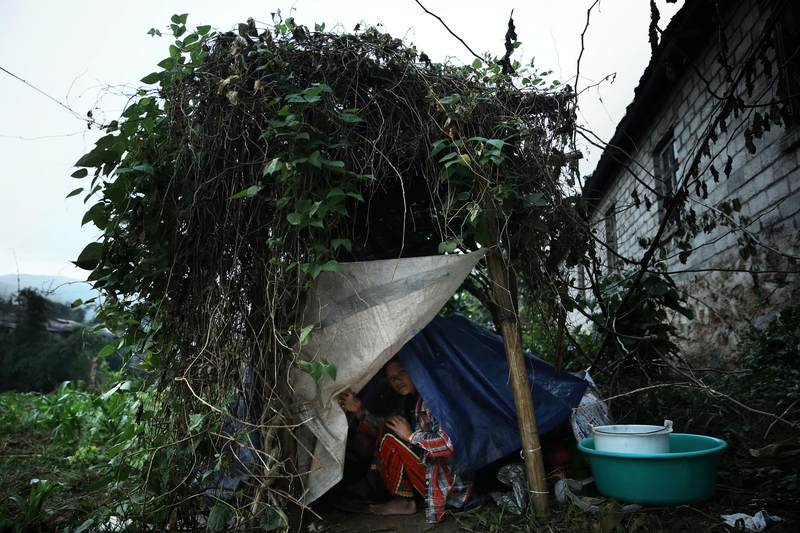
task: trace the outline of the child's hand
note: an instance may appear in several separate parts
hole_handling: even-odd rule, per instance
[[[365,410],[361,401],[352,390],[348,388],[338,396],[338,402],[344,411],[356,414],[360,419],[365,415]]]
[[[399,437],[406,441],[410,441],[410,437],[412,433],[411,427],[408,421],[402,416],[397,415],[389,417],[386,421],[386,426],[390,428]]]

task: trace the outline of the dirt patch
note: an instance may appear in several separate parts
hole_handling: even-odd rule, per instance
[[[439,524],[428,524],[425,520],[424,512],[419,511],[413,515],[403,516],[379,516],[366,514],[344,513],[334,513],[324,516],[325,520],[324,527],[320,530],[329,533],[414,533],[428,531],[434,531],[438,533],[450,533],[461,531],[452,516],[448,516],[445,521]]]

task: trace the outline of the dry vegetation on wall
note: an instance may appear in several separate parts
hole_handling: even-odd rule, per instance
[[[550,284],[548,275],[563,260],[572,265],[583,249],[576,199],[565,191],[575,177],[573,139],[575,96],[569,87],[546,81],[547,74],[509,59],[516,43],[510,30],[504,59],[487,57],[467,66],[437,64],[411,46],[369,27],[345,34],[297,26],[292,19],[277,20],[274,27],[259,30],[252,21],[240,24],[237,32],[218,33],[203,25],[190,32],[186,15],[175,15],[171,26],[175,39],[159,71],[141,80],[158,88],[138,92],[119,120],[105,126],[107,133],[79,162],[75,177],[91,182],[87,218],[103,231],[102,241],[88,245],[77,261],[109,298],[101,317],[126,332],[121,349],[141,355],[160,392],[158,408],[150,408],[146,436],[156,449],[143,464],[128,465],[145,480],[137,512],[147,513],[150,523],[175,519],[176,513],[206,504],[202,489],[218,477],[198,475],[205,469],[236,470],[231,436],[220,434],[220,420],[235,415],[239,444],[257,457],[258,468],[247,472],[241,489],[219,508],[221,516],[235,509],[240,516],[277,518],[300,491],[294,467],[293,421],[288,370],[298,356],[294,348],[309,332],[300,321],[304,295],[320,272],[338,269],[339,262],[427,255],[479,248],[487,219],[500,223],[506,259],[524,285],[551,296],[567,288]]]

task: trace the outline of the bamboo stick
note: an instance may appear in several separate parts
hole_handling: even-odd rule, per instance
[[[517,418],[526,470],[530,498],[533,502],[536,514],[544,517],[549,511],[548,493],[545,476],[545,472],[532,397],[532,393],[524,358],[519,327],[517,321],[516,306],[509,288],[508,275],[501,252],[497,246],[500,241],[497,223],[493,216],[487,216],[485,228],[490,239],[494,241],[487,255],[487,260],[494,298],[499,309],[500,325],[508,363],[514,400],[517,412]]]

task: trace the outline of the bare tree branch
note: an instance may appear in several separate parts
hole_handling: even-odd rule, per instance
[[[465,41],[451,30],[441,17],[434,13],[428,10],[419,0],[414,1],[422,8],[424,12],[433,17],[437,19],[448,32],[459,41],[462,43],[462,44],[473,56],[482,61],[484,60],[483,58],[473,51]]]

